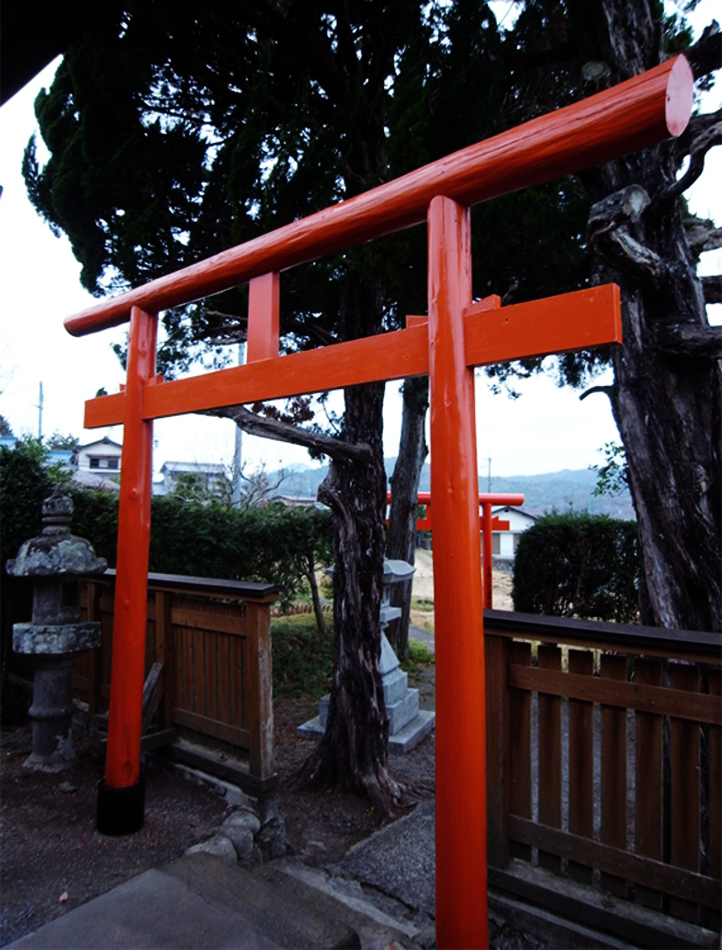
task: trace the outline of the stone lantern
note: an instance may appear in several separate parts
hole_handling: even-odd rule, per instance
[[[29,711],[33,723],[32,752],[24,766],[47,771],[58,771],[68,766],[73,758],[71,723],[73,711],[73,665],[82,652],[100,646],[101,632],[99,623],[80,621],[80,575],[102,574],[108,568],[105,559],[97,558],[91,545],[87,540],[70,535],[73,501],[58,488],[43,504],[43,533],[22,545],[16,559],[7,561],[8,574],[33,577],[33,599],[32,622],[15,624],[13,628],[13,648],[16,653],[32,656],[35,673],[32,705]]]

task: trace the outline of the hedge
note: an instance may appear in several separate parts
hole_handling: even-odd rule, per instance
[[[630,623],[638,620],[638,588],[639,568],[636,523],[584,512],[552,513],[542,517],[520,537],[514,561],[512,597],[516,611],[549,615],[585,618]]]

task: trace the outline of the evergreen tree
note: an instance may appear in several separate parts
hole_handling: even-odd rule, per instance
[[[31,198],[52,227],[66,231],[83,266],[82,282],[96,294],[136,285],[367,189],[435,158],[654,65],[661,57],[662,14],[646,0],[604,0],[526,3],[513,32],[501,34],[489,6],[476,0],[446,3],[292,0],[214,1],[203,6],[129,0],[87,33],[66,56],[50,91],[39,96],[36,113],[51,157],[42,169],[30,144],[23,164]],[[633,302],[625,308],[627,346],[617,360],[613,405],[628,454],[650,601],[644,617],[665,625],[714,629],[721,595],[701,561],[719,563],[719,534],[719,374],[712,360],[720,343],[710,340],[678,200],[690,176],[675,185],[674,172],[689,152],[701,157],[714,139],[714,122],[700,117],[681,140],[594,171],[499,200],[474,210],[474,294],[502,293],[506,303],[575,288],[602,276],[583,240],[590,205],[629,182],[642,183],[657,204],[644,228],[661,261],[685,260],[684,272],[665,264],[665,283],[649,291],[647,275],[614,269]],[[340,439],[290,426],[300,413],[284,418],[239,407],[220,411],[248,430],[298,442],[332,457],[331,471],[319,495],[336,515],[335,610],[336,662],[328,731],[304,771],[306,780],[366,789],[382,811],[399,795],[386,770],[386,718],[376,665],[385,490],[381,438],[383,385],[347,389]],[[426,310],[425,233],[417,228],[283,274],[280,323],[285,347],[299,348],[370,335],[399,326],[405,314]],[[237,342],[245,332],[245,289],[239,289],[164,316],[167,338],[158,354],[165,375],[186,367],[211,344]],[[688,552],[689,571],[679,583],[653,523],[660,490],[649,483],[658,459],[648,445],[661,443],[674,391],[681,393],[667,459],[674,477],[661,490],[687,496],[663,530]],[[392,484],[404,509],[399,552],[406,546],[415,509],[415,473],[423,460],[424,383],[405,385],[407,447]],[[601,357],[585,355],[563,357],[559,370],[574,384],[584,384]],[[624,374],[637,357],[651,362],[634,370],[642,380],[652,367],[660,392],[645,402]],[[705,342],[681,359],[658,347],[662,326],[692,349],[694,333]],[[698,76],[705,76],[717,62],[704,45],[696,48]],[[639,335],[634,324],[640,293],[651,318]],[[656,424],[643,431],[630,424],[639,404]],[[591,245],[599,251],[612,230],[593,226]],[[702,360],[704,381],[699,402],[689,388]],[[698,508],[705,522],[699,539],[690,538]],[[699,415],[687,437],[680,422],[691,413]],[[639,462],[629,452],[628,439],[639,440]],[[701,491],[689,491],[691,470]],[[672,313],[670,300],[688,299]],[[511,371],[496,369],[499,384]]]

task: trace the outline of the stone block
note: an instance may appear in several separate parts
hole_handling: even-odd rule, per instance
[[[396,702],[404,696],[407,690],[408,684],[408,675],[398,667],[396,669],[382,677],[382,682],[384,694],[384,701],[387,706]]]
[[[381,653],[379,661],[379,669],[382,676],[391,672],[399,666],[399,661],[390,644],[384,633],[382,633],[381,640]]]
[[[389,719],[389,734],[392,736],[399,732],[405,725],[417,716],[419,709],[419,693],[418,689],[407,690],[401,699],[394,703],[386,706]]]
[[[435,725],[435,711],[420,710],[417,716],[403,727],[397,734],[389,737],[389,753],[397,755],[409,752],[417,746],[429,733]]]

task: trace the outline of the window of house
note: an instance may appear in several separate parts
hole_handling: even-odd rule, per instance
[[[92,469],[96,469],[100,468],[100,459],[96,457],[91,457],[89,460],[89,467]]]
[[[118,470],[119,468],[119,459],[116,457],[112,458],[107,458],[107,469]]]

